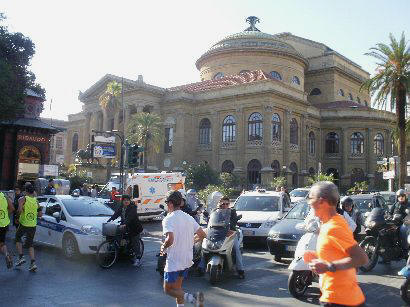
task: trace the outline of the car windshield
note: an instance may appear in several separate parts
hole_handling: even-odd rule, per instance
[[[394,204],[396,200],[396,196],[393,194],[381,194],[381,195],[387,203],[392,204]]]
[[[69,215],[74,217],[77,216],[84,216],[88,217],[95,216],[112,216],[114,212],[108,207],[98,200],[94,200],[89,198],[74,198],[72,199],[63,199],[62,201]]]
[[[353,198],[353,202],[355,207],[361,212],[367,212],[371,211],[372,199],[373,198]]]
[[[294,190],[289,193],[291,197],[306,197],[309,191],[307,190]]]
[[[279,211],[279,205],[278,207],[279,200],[279,196],[240,196],[237,201],[234,208],[238,211]]]
[[[308,214],[309,212],[309,205],[305,202],[300,202],[302,203],[297,203],[289,212],[284,218],[287,219],[293,219],[304,220]]]

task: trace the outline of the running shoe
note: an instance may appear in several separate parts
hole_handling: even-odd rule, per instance
[[[16,267],[20,267],[22,264],[26,263],[26,261],[24,257],[22,257],[18,259],[15,265]]]

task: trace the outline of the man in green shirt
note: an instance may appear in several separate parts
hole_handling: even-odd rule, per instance
[[[30,271],[35,272],[37,269],[35,262],[34,250],[33,245],[33,241],[36,230],[37,218],[42,216],[42,212],[35,197],[35,191],[33,185],[26,185],[26,196],[19,198],[19,206],[18,211],[20,224],[16,232],[16,247],[19,254],[19,258],[16,263],[16,267],[19,267],[27,261],[24,258],[23,252],[23,248],[22,244],[21,239],[24,234],[26,235],[26,244],[29,249],[29,253],[31,261],[29,269]]]
[[[13,262],[11,257],[9,253],[8,252],[7,247],[5,243],[5,239],[8,228],[10,223],[10,219],[9,214],[13,213],[14,209],[14,208],[11,201],[7,196],[0,192],[0,248],[1,252],[5,255],[6,263],[7,268],[9,269],[13,266]]]

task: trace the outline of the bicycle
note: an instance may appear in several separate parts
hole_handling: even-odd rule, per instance
[[[136,256],[131,246],[131,243],[128,237],[128,233],[126,233],[120,230],[120,225],[112,223],[103,223],[102,228],[102,233],[107,239],[99,245],[97,251],[97,261],[100,267],[107,269],[111,267],[117,260],[120,254],[123,254],[132,258]],[[139,239],[140,247],[140,253],[137,258],[141,259],[143,255],[144,251],[144,244],[141,238]]]

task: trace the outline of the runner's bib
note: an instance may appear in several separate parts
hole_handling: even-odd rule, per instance
[[[5,227],[9,225],[10,224],[10,220],[8,212],[8,203],[6,198],[3,193],[0,192],[0,227]]]
[[[20,216],[19,220],[20,224],[26,227],[35,227],[37,224],[37,216],[38,204],[36,198],[28,196],[25,196],[25,202],[23,211]]]

